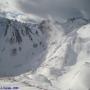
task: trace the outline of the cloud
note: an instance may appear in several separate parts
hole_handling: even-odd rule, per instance
[[[45,17],[48,15],[50,15],[54,17],[59,17],[68,18],[74,16],[83,16],[81,15],[87,16],[88,19],[90,16],[90,9],[89,11],[90,5],[90,0],[16,0],[17,2],[17,7],[21,10],[26,13],[32,13],[40,16]]]
[[[0,0],[0,10],[15,10],[17,8],[15,6],[17,5],[14,5],[18,3],[14,0]]]

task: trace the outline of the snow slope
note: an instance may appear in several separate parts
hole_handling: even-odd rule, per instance
[[[83,18],[76,18],[68,20],[66,23],[57,23],[53,21],[55,20],[46,19],[40,20],[39,18],[39,22],[33,22],[33,19],[28,22],[29,23],[23,22],[22,23],[22,19],[9,19],[2,17],[0,17],[0,30],[1,34],[0,41],[0,77],[1,75],[0,81],[1,85],[6,86],[18,86],[20,90],[89,90],[90,88],[90,77],[89,79],[90,73],[90,49],[89,51],[90,43],[90,26],[89,21]]]
[[[78,30],[72,33],[74,34],[71,34],[76,36],[72,36],[75,38],[72,38],[70,34],[69,38],[69,42],[67,39],[66,43],[68,43],[68,50],[66,56],[68,57],[66,57],[68,61],[64,62],[65,63],[65,67],[64,65],[65,69],[68,65],[69,69],[69,72],[68,72],[61,77],[58,78],[58,84],[59,85],[55,84],[61,88],[61,90],[89,90],[90,88],[90,79],[89,77],[90,73],[89,69],[90,71],[90,52],[89,54],[90,39],[89,41],[90,37],[89,32],[90,24],[87,25],[82,27]]]

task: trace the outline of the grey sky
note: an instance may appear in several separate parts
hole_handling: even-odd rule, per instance
[[[46,17],[44,16],[50,15],[56,18],[62,17],[64,18],[68,18],[74,16],[84,16],[88,18],[90,18],[90,0],[17,0],[17,5],[19,9],[26,13],[31,13],[41,16]]]

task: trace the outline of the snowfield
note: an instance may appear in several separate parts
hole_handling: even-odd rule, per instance
[[[58,23],[52,19],[41,19],[35,16],[32,17],[34,18],[29,18],[29,16],[26,16],[18,13],[16,14],[8,12],[8,14],[4,12],[4,17],[1,11],[0,18],[0,87],[18,87],[18,90],[90,90],[90,25],[89,23],[90,21],[84,18],[80,17],[76,18],[72,18],[68,20],[64,23]],[[16,15],[15,16],[15,17],[12,16]]]

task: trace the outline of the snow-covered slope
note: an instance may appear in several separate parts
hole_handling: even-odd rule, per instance
[[[89,21],[83,18],[71,19],[69,20],[65,23],[57,23],[52,20],[44,19],[46,20],[39,19],[39,22],[33,21],[33,19],[28,22],[27,24],[25,20],[25,22],[22,22],[22,18],[16,20],[11,18],[7,19],[3,17],[0,17],[0,33],[1,31],[0,40],[0,76],[3,76],[0,81],[1,81],[2,85],[7,86],[17,86],[22,90],[89,90],[90,88],[90,77],[89,79],[90,71],[90,60],[89,62],[90,56],[90,49],[89,51],[90,43],[90,26]],[[13,14],[9,17],[13,16]]]
[[[71,64],[71,69],[68,73],[64,74],[61,78],[60,76],[58,80],[59,84],[58,86],[60,86],[61,90],[89,90],[90,88],[90,76],[89,78],[90,72],[90,55],[89,51],[90,43],[90,24],[87,25],[82,27],[78,30],[73,33],[72,35],[75,35],[73,39],[72,39],[70,34],[69,39],[69,41],[68,42],[66,41],[68,44],[69,42],[68,47],[69,45],[67,53],[68,53],[68,55],[66,60],[69,60],[64,64],[68,63],[68,65],[66,65],[70,67],[70,64]],[[74,63],[72,63],[70,62],[73,62],[74,60]]]

